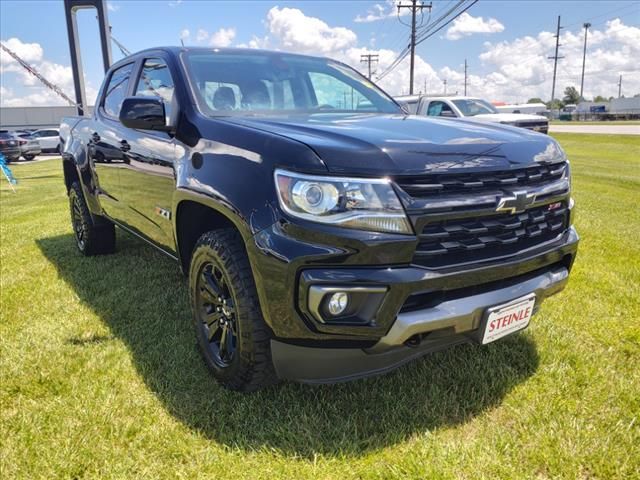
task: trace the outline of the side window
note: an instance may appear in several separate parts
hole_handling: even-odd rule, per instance
[[[103,107],[105,112],[109,115],[114,117],[118,117],[122,103],[126,95],[128,82],[132,70],[133,64],[129,64],[119,68],[113,72],[106,89],[104,96]]]
[[[337,78],[323,73],[315,72],[309,72],[309,78],[317,100],[317,106],[324,107],[336,110],[358,110],[360,106],[370,103],[365,97],[350,86]]]
[[[444,102],[440,101],[434,101],[429,104],[427,111],[427,116],[436,116],[455,117],[455,114],[449,105]]]
[[[156,97],[162,99],[165,105],[165,110],[167,117],[171,117],[171,111],[174,94],[174,84],[167,64],[162,59],[153,58],[145,60],[135,92],[135,96],[152,97]]]
[[[411,101],[405,102],[407,108],[410,114],[416,114],[417,112],[419,102],[417,100],[415,101]]]

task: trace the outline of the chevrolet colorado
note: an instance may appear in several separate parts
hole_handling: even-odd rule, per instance
[[[513,127],[406,115],[396,102],[354,69],[328,59],[265,50],[174,48],[146,49],[112,65],[100,90],[93,117],[65,117],[60,130],[65,181],[76,245],[85,256],[115,251],[115,225],[142,238],[178,262],[188,278],[193,324],[201,353],[216,379],[228,388],[250,392],[280,378],[308,382],[333,382],[381,373],[427,353],[463,342],[488,343],[525,328],[544,299],[564,288],[577,251],[578,237],[572,225],[570,166],[562,148],[548,136]]]

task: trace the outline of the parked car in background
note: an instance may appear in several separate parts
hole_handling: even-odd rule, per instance
[[[547,133],[549,123],[546,117],[539,115],[512,113],[501,113],[490,103],[480,98],[458,96],[454,97],[430,97],[422,95],[396,97],[396,100],[407,106],[411,114],[440,117],[459,118],[469,118],[477,121],[504,124],[524,128],[538,132]]]
[[[144,50],[115,63],[107,73],[92,117],[64,117],[61,124],[62,165],[75,243],[84,256],[115,252],[115,225],[142,238],[177,261],[188,278],[193,324],[204,359],[216,378],[229,389],[248,391],[270,384],[279,378],[315,383],[341,381],[382,373],[430,352],[461,343],[486,344],[524,329],[543,301],[566,286],[579,242],[573,226],[569,163],[560,145],[551,137],[515,128],[405,114],[397,103],[351,67],[331,59],[249,49],[174,48]],[[96,162],[97,152],[113,151],[112,163]],[[156,296],[158,287],[141,284],[129,286]],[[82,263],[86,269],[102,268],[100,263]],[[147,324],[150,334],[163,335]]]
[[[39,142],[42,152],[49,153],[58,153],[61,151],[60,144],[59,129],[40,129],[32,133],[31,138],[35,139]]]
[[[10,162],[18,160],[21,154],[20,145],[20,139],[16,137],[14,133],[6,130],[0,130],[0,152],[5,158],[7,162]]]
[[[29,161],[34,159],[38,155],[42,153],[41,147],[39,142],[37,139],[33,138],[31,132],[17,132],[17,137],[21,139],[20,144],[21,155],[24,159]]]

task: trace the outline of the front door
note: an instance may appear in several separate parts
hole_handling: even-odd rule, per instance
[[[176,177],[174,169],[176,156],[176,145],[172,136],[168,132],[126,129],[127,153],[128,161],[120,171],[120,181],[126,201],[127,224],[159,246],[172,252],[175,248],[172,224],[173,215],[172,208],[173,193],[176,187]],[[172,118],[177,108],[174,92],[174,83],[166,62],[161,58],[148,58],[143,61],[133,92],[135,96],[145,96],[158,97],[163,100],[168,124],[173,122]]]

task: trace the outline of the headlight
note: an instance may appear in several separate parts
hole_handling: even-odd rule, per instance
[[[413,232],[399,199],[387,179],[359,179],[313,176],[300,174],[283,170],[276,170],[274,175],[280,206],[289,215],[311,221],[345,227],[371,231],[409,234]]]

